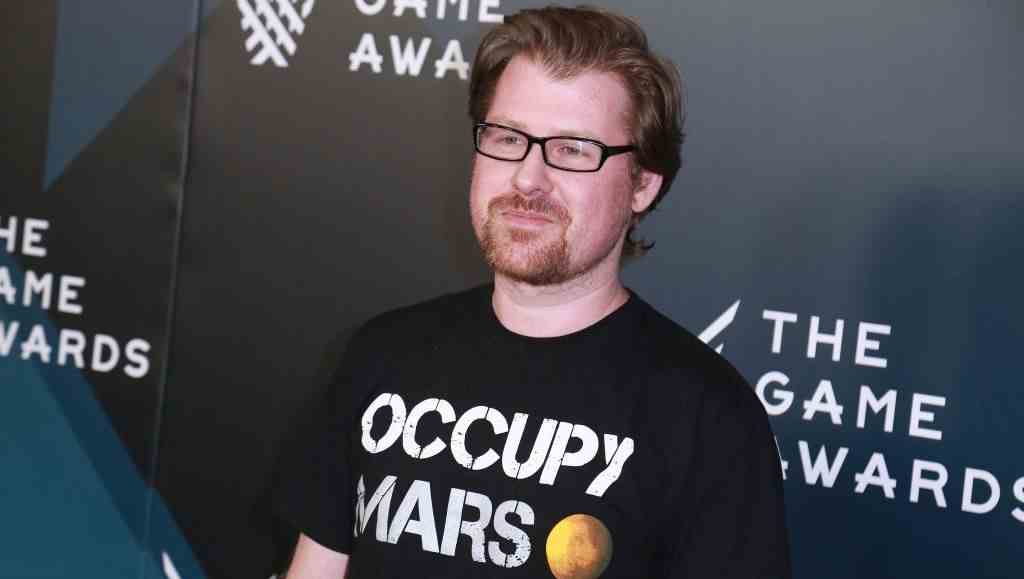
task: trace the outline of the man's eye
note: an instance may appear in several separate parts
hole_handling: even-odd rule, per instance
[[[507,147],[521,147],[524,141],[521,135],[505,131],[492,131],[484,134],[484,140],[494,146]]]
[[[556,154],[564,158],[581,157],[589,158],[594,155],[591,150],[592,149],[581,142],[560,142],[556,150]]]

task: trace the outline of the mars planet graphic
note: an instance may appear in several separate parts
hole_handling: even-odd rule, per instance
[[[606,526],[597,518],[584,514],[573,514],[559,521],[552,529],[548,536],[546,544],[546,552],[549,568],[557,579],[596,579],[605,571],[612,557],[612,538]]]

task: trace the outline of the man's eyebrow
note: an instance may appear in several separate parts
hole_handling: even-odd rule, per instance
[[[558,129],[549,136],[555,136],[578,137],[598,141],[602,141],[599,137],[588,131],[563,129]],[[494,117],[492,122],[527,132],[529,132],[526,126],[514,120],[504,117]]]
[[[498,117],[493,118],[493,122],[506,126],[524,131],[525,132],[527,128],[523,124],[511,119],[504,117]]]

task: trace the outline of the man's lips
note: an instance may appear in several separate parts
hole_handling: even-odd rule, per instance
[[[510,209],[501,212],[502,217],[511,223],[527,225],[540,226],[554,223],[553,219],[541,213]]]

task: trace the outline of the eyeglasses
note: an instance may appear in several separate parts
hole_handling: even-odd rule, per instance
[[[526,158],[534,142],[540,145],[544,162],[549,166],[566,171],[579,172],[594,172],[599,171],[608,157],[636,150],[635,145],[609,146],[595,140],[581,137],[565,136],[557,136],[538,138],[519,130],[491,123],[476,123],[474,127],[474,142],[476,151],[485,156],[503,161],[521,161]]]

